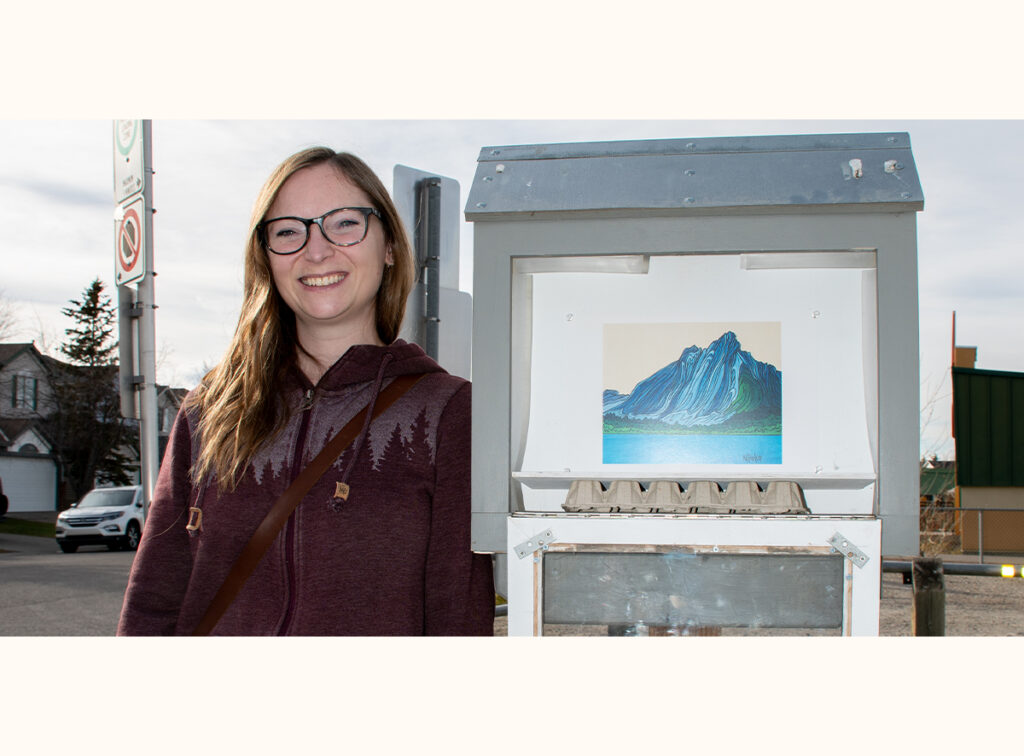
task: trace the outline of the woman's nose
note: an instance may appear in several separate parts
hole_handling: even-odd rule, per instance
[[[309,237],[304,251],[309,259],[313,261],[319,261],[333,254],[334,246],[328,241],[319,225],[314,223],[309,230]]]

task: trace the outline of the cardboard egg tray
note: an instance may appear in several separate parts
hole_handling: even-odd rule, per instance
[[[729,483],[724,492],[715,481],[693,481],[683,489],[679,483],[672,481],[653,481],[646,490],[636,481],[613,481],[607,489],[597,480],[578,480],[571,484],[563,509],[568,512],[620,513],[731,514],[810,514],[801,488],[797,483],[788,481],[771,481],[763,491],[755,481],[736,481]]]

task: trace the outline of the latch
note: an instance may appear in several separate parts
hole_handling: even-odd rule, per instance
[[[539,549],[546,549],[547,545],[555,541],[552,530],[548,529],[515,546],[514,549],[518,557],[522,559],[528,556]]]
[[[863,567],[869,560],[868,556],[854,544],[840,533],[836,532],[828,542],[835,550],[843,554],[843,556],[849,559],[858,567]]]

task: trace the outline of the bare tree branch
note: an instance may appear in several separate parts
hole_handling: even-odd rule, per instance
[[[0,289],[0,342],[7,341],[13,339],[20,330],[18,326],[18,307],[7,298],[4,291]]]

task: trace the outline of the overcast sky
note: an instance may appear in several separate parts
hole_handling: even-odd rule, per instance
[[[948,453],[950,313],[957,311],[957,343],[978,346],[978,368],[1024,371],[1019,325],[1024,317],[1024,288],[1017,265],[1024,225],[1019,206],[1024,170],[1024,122],[958,120],[830,121],[628,121],[390,120],[384,121],[158,120],[153,120],[153,183],[159,382],[192,387],[205,367],[219,360],[232,333],[240,306],[242,245],[252,201],[269,171],[284,157],[303,147],[322,144],[360,154],[391,188],[394,164],[402,164],[456,178],[460,185],[462,208],[483,146],[553,142],[775,134],[908,131],[925,196],[925,211],[918,214],[922,405],[934,400],[933,420],[923,429],[922,450]],[[69,324],[59,311],[97,275],[113,294],[112,121],[98,120],[0,121],[0,220],[4,229],[0,291],[15,307],[20,322],[16,337],[54,347]],[[472,291],[472,225],[462,221],[460,287]]]

